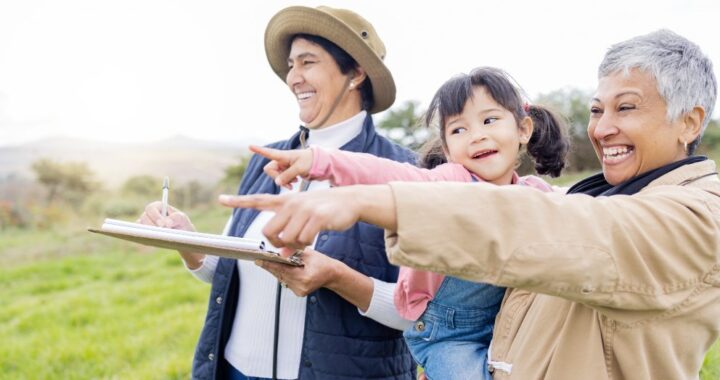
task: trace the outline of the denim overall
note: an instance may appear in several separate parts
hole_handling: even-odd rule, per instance
[[[425,311],[413,326],[406,329],[403,334],[409,349],[416,362],[424,368],[426,376],[431,380],[444,379],[491,379],[487,364],[487,352],[492,336],[495,319],[506,289],[492,285],[467,281],[452,277],[446,276],[434,298],[429,302]],[[477,181],[473,176],[473,183]]]
[[[429,302],[425,311],[414,324],[403,332],[410,351],[414,358],[424,369],[429,380],[446,379],[492,379],[487,367],[487,352],[492,336],[494,321],[506,289],[492,285],[467,281],[453,277],[445,277],[434,299]]]

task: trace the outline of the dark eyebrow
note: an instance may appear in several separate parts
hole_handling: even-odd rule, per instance
[[[290,57],[287,60],[288,64],[292,63],[295,60],[300,60],[309,57],[317,58],[316,57],[313,53],[309,52],[305,52],[300,54],[293,59],[294,58]]]

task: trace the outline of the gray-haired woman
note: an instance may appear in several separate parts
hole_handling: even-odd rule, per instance
[[[226,199],[228,205],[277,210],[265,233],[275,245],[301,246],[297,226],[309,219],[317,229],[343,229],[360,219],[386,228],[386,244],[391,262],[509,288],[496,320],[489,356],[490,367],[496,379],[672,379],[697,378],[705,352],[720,334],[720,183],[714,161],[693,155],[715,105],[718,87],[710,61],[694,43],[665,29],[612,46],[599,68],[599,85],[590,106],[591,118],[587,131],[604,171],[571,187],[569,195],[542,193],[520,188],[510,191],[480,184],[440,183],[395,183],[388,185],[335,188],[322,193],[291,196],[252,196]]]

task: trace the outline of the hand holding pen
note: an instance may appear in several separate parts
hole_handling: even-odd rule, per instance
[[[144,211],[138,220],[139,223],[161,227],[191,231],[195,231],[195,228],[187,215],[180,211],[169,205],[168,201],[169,197],[169,178],[165,177],[163,182],[162,189],[161,201],[156,201],[151,203],[146,206]]]
[[[167,228],[191,231],[196,230],[188,216],[182,212],[169,205],[168,201],[169,191],[169,180],[166,176],[163,182],[161,200],[152,202],[146,206],[144,211],[137,222],[148,225]],[[200,267],[205,256],[203,253],[183,252],[179,252],[188,269],[196,269]]]

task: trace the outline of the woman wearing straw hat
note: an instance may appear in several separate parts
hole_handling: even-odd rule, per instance
[[[207,317],[196,351],[193,366],[193,378],[361,379],[414,379],[415,365],[405,346],[401,331],[410,323],[400,317],[394,307],[392,297],[398,269],[388,263],[384,249],[383,230],[360,222],[346,232],[319,233],[313,248],[302,252],[303,268],[264,264],[220,258],[199,253],[181,253],[186,264],[196,277],[212,284]],[[290,7],[280,11],[270,20],[265,33],[266,54],[271,67],[296,96],[303,128],[289,139],[269,145],[277,149],[297,149],[310,144],[368,153],[403,162],[413,161],[413,153],[376,134],[370,114],[386,110],[395,100],[395,88],[392,75],[384,64],[385,48],[371,24],[352,11],[325,7]],[[239,189],[239,194],[280,193],[328,188],[330,184],[321,182],[297,184],[293,190],[281,189],[262,171],[268,160],[256,155],[251,159]],[[272,213],[237,209],[225,230],[229,235],[263,239],[262,230]],[[193,230],[188,217],[173,208],[167,218],[161,217],[157,202],[148,206],[141,219],[145,223]]]

